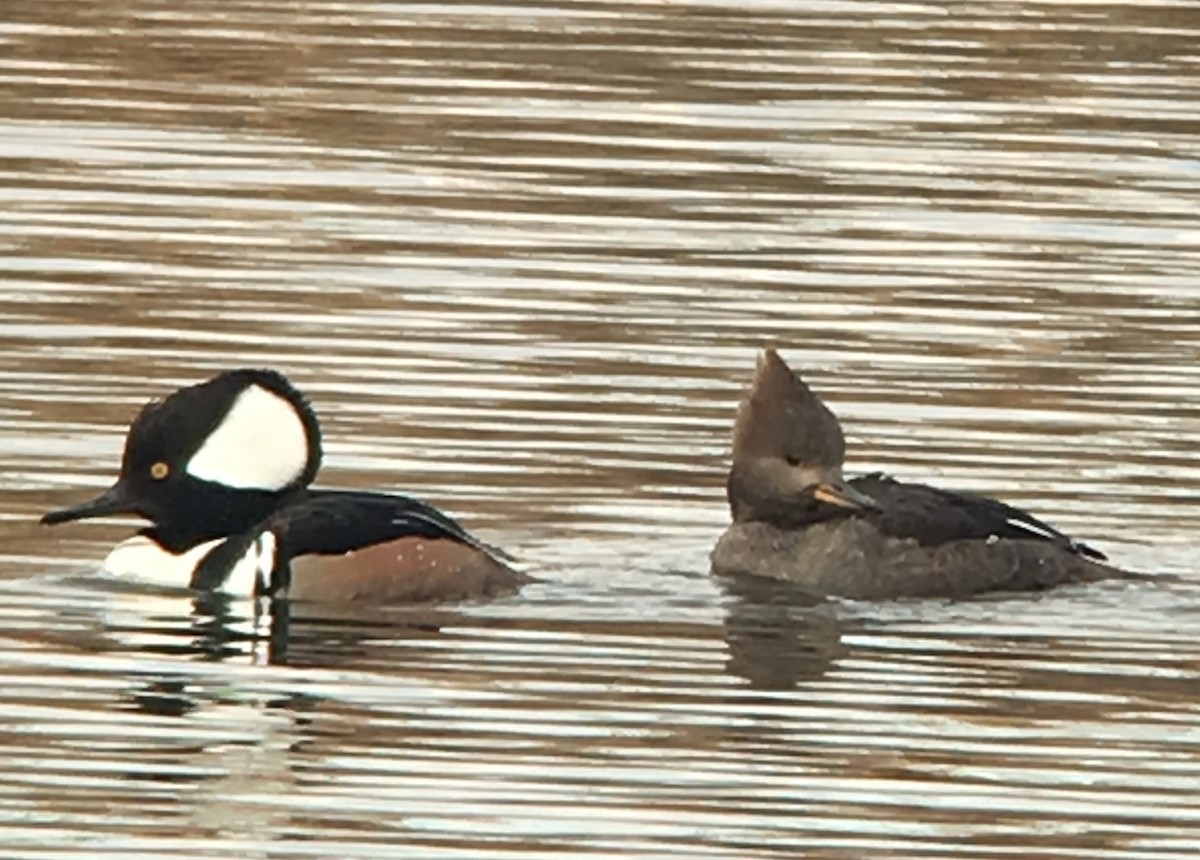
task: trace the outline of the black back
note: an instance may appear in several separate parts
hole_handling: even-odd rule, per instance
[[[480,550],[494,556],[507,559],[505,554],[475,538],[453,519],[425,502],[404,495],[336,490],[301,490],[285,505],[254,528],[228,538],[209,553],[197,568],[192,580],[192,588],[211,589],[219,587],[233,566],[264,532],[269,531],[275,535],[277,551],[267,590],[273,593],[290,585],[289,565],[292,559],[307,554],[341,554],[385,542],[410,537],[451,540]]]
[[[945,490],[921,484],[902,483],[880,472],[852,479],[849,483],[856,489],[872,497],[879,504],[879,511],[860,513],[886,535],[902,539],[912,539],[924,546],[934,546],[956,540],[994,538],[1021,540],[1045,540],[1076,554],[1096,560],[1106,559],[1102,553],[1069,537],[1027,513],[993,499]]]
[[[452,518],[418,499],[396,494],[333,490],[308,490],[304,499],[281,509],[264,524],[275,532],[285,553],[292,557],[309,553],[335,554],[405,537],[441,538],[492,551],[472,536]]]

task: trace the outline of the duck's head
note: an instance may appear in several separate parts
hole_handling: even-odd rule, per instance
[[[767,348],[759,358],[753,383],[739,408],[734,430],[732,465],[726,489],[734,522],[761,521],[788,526],[799,526],[876,507],[875,501],[845,483],[842,474],[846,443],[837,418],[773,349]]]
[[[177,534],[176,544],[247,529],[272,511],[287,494],[312,482],[322,461],[319,422],[305,398],[278,371],[241,369],[222,373],[203,383],[182,388],[165,399],[147,404],[131,425],[126,440],[120,475],[112,487],[93,499],[43,515],[41,522],[50,524],[123,513],[140,515],[168,534]]]

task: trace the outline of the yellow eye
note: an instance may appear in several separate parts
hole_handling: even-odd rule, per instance
[[[164,480],[170,473],[170,468],[169,464],[163,461],[157,461],[150,468],[150,475],[155,480]]]

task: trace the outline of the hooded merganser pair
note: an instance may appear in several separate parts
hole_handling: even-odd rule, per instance
[[[470,535],[457,522],[426,503],[405,496],[377,493],[310,489],[321,462],[320,428],[310,404],[283,376],[273,371],[244,369],[224,373],[144,407],[128,431],[119,480],[93,500],[46,514],[41,522],[50,524],[120,513],[137,513],[152,524],[115,547],[103,563],[111,575],[243,595],[287,597],[291,600],[405,602],[461,599],[512,592],[528,579],[502,562],[500,553]]]
[[[279,373],[237,369],[146,406],[129,429],[119,480],[98,498],[44,515],[47,525],[116,513],[136,513],[152,524],[111,551],[103,566],[110,574],[205,590],[322,601],[370,600],[378,603],[450,600],[512,592],[528,579],[504,564],[502,554],[471,536],[458,523],[425,503],[400,495],[310,489],[321,462],[320,425],[305,398]],[[994,500],[896,481],[879,473],[843,481],[844,437],[836,417],[772,349],[765,351],[735,425],[732,467],[727,488],[734,522],[712,550],[713,573],[754,575],[795,582],[815,594],[867,599],[899,597],[960,597],[995,590],[1030,590],[1130,574],[1100,563],[1105,557],[1026,513]]]
[[[734,430],[732,464],[726,488],[733,521],[711,553],[713,573],[729,575],[746,574],[791,581],[816,594],[862,599],[909,597],[962,597],[989,591],[1038,590],[1066,583],[1133,575],[1104,564],[1105,556],[1024,512],[992,499],[901,482],[879,473],[843,481],[845,442],[838,419],[771,348],[762,353],[752,386],[740,406]]]

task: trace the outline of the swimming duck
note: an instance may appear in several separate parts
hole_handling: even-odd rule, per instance
[[[734,429],[732,463],[726,488],[733,521],[711,552],[712,572],[722,575],[746,574],[791,581],[814,594],[864,599],[911,597],[964,597],[984,592],[1032,590],[1127,575],[1104,563],[1106,556],[1025,512],[989,498],[900,481],[879,473],[846,480],[842,474],[846,444],[838,419],[772,348],[760,356],[752,386],[739,408]]]
[[[383,493],[311,489],[322,458],[320,423],[306,398],[281,374],[271,370],[242,369],[225,372],[145,406],[129,428],[118,481],[94,499],[43,515],[41,522],[51,524],[124,513],[136,514],[151,522],[135,536],[115,546],[102,565],[110,575],[202,590],[318,601],[410,602],[459,599],[512,592],[528,579],[507,565],[503,554],[469,534],[456,521],[428,504],[407,496]]]

